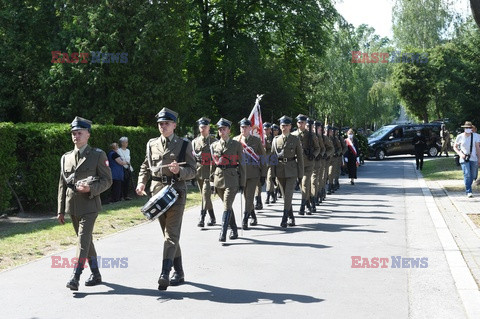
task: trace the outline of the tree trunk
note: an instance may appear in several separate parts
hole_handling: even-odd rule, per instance
[[[472,14],[478,26],[480,27],[480,0],[470,0],[471,10],[472,10]]]

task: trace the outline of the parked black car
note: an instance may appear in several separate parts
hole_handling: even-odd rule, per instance
[[[386,156],[393,155],[403,155],[414,154],[414,147],[412,143],[413,138],[416,134],[416,130],[421,130],[427,141],[427,146],[425,152],[430,156],[437,156],[437,155],[441,148],[440,133],[441,127],[441,123],[429,123],[425,124],[412,124],[390,125],[384,126],[369,136],[368,140],[369,158],[375,158],[378,160],[383,160]]]

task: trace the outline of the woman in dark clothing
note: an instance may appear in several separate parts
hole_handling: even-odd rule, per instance
[[[111,149],[107,156],[108,156],[109,165],[112,173],[112,179],[113,181],[111,189],[111,197],[110,202],[118,202],[121,198],[121,190],[123,178],[124,178],[123,165],[126,165],[126,162],[122,161],[119,154],[117,153],[118,147],[118,143],[111,143]]]
[[[344,140],[347,146],[347,151],[344,156],[344,159],[346,163],[347,167],[351,185],[354,185],[354,179],[357,179],[357,168],[359,165],[359,152],[358,141],[354,137],[354,133],[352,129],[349,129],[347,133],[348,137]]]
[[[412,143],[414,145],[415,149],[416,169],[418,170],[422,170],[423,169],[423,165],[424,153],[426,146],[426,140],[425,138],[421,132],[421,130],[417,130],[416,136],[413,138]]]

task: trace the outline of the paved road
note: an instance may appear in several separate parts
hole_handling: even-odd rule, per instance
[[[158,223],[148,223],[97,241],[96,246],[100,256],[115,258],[128,257],[128,267],[101,269],[105,285],[85,288],[83,281],[89,273],[82,275],[82,283],[78,292],[72,292],[64,287],[72,269],[51,268],[51,257],[46,258],[0,274],[1,303],[1,318],[125,318],[129,317],[146,318],[168,317],[175,318],[293,318],[466,318],[466,311],[456,287],[444,251],[428,209],[426,201],[410,159],[397,159],[380,162],[368,162],[359,171],[360,178],[354,187],[342,178],[341,189],[320,206],[320,212],[313,216],[297,217],[297,226],[286,230],[279,228],[282,204],[271,205],[258,215],[259,225],[251,230],[240,232],[241,238],[222,246],[218,241],[219,225],[203,230],[196,228],[198,213],[195,208],[185,212],[182,236],[181,240],[187,284],[159,292],[156,283],[161,269],[162,237]],[[388,258],[387,268],[352,268],[352,256]],[[392,256],[403,258],[428,258],[428,268],[392,268]],[[57,255],[70,258],[74,256],[74,250],[70,249]],[[294,211],[299,208],[299,193],[294,194]],[[236,207],[237,219],[239,224],[240,201],[237,195]],[[217,216],[220,220],[220,202],[215,203]]]

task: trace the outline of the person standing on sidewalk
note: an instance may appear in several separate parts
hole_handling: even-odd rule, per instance
[[[218,195],[223,202],[224,206],[224,210],[222,220],[222,226],[219,241],[226,242],[226,235],[229,225],[231,230],[229,238],[233,240],[238,238],[238,230],[232,206],[235,198],[238,191],[243,192],[246,182],[246,171],[245,164],[242,160],[243,148],[241,144],[230,137],[230,133],[231,121],[222,118],[217,122],[218,132],[221,139],[211,144],[211,153],[213,164],[211,167],[210,180],[213,184]]]
[[[443,123],[442,122],[441,127],[440,135],[442,142],[442,144],[441,149],[439,155],[440,156],[443,154],[441,153],[445,153],[446,158],[447,157],[449,156],[448,152],[449,152],[451,148],[451,144],[450,133]]]
[[[423,166],[424,154],[426,146],[426,140],[421,131],[422,130],[417,130],[416,135],[413,139],[412,141],[412,145],[414,145],[415,153],[416,166],[416,170],[422,170]]]
[[[164,107],[156,116],[158,128],[161,136],[147,141],[145,158],[140,168],[136,193],[140,196],[145,195],[145,188],[149,180],[151,180],[150,190],[153,196],[166,186],[172,185],[179,197],[166,212],[158,218],[164,236],[162,270],[158,280],[158,290],[166,290],[169,285],[175,286],[184,282],[184,275],[181,249],[179,243],[187,190],[186,181],[195,178],[196,170],[196,164],[193,154],[192,144],[189,140],[178,137],[174,132],[177,123],[178,113]],[[175,271],[171,278],[169,278],[172,265]],[[185,162],[184,166],[180,166],[180,162]]]
[[[100,195],[112,185],[112,176],[107,157],[104,151],[89,146],[88,142],[91,132],[91,121],[77,116],[71,123],[71,134],[74,145],[74,150],[64,154],[61,159],[61,168],[58,192],[58,209],[57,218],[60,224],[65,224],[64,213],[70,214],[73,226],[78,239],[76,257],[78,261],[74,266],[74,272],[66,287],[74,291],[78,290],[80,277],[88,259],[92,274],[85,284],[87,286],[93,286],[102,282],[97,262],[97,254],[94,246],[92,233],[98,213],[102,209]]]
[[[129,197],[129,188],[130,188],[133,169],[131,165],[131,161],[130,150],[126,147],[128,147],[128,138],[124,136],[119,139],[120,147],[117,151],[121,158],[121,160],[125,162],[125,165],[123,165],[124,176],[121,187],[122,197],[125,200],[129,200],[133,199]]]
[[[347,147],[347,151],[345,154],[345,159],[344,159],[346,163],[351,185],[354,185],[354,179],[357,179],[357,168],[360,164],[359,157],[359,151],[358,142],[356,138],[354,138],[354,131],[350,128],[347,133],[347,137],[345,140]]]
[[[206,224],[209,226],[213,226],[216,224],[216,220],[211,199],[211,187],[209,177],[210,179],[210,167],[212,163],[210,151],[210,146],[217,140],[212,136],[210,134],[210,118],[203,117],[198,120],[197,119],[200,135],[192,141],[195,158],[197,162],[197,172],[196,179],[199,190],[202,196],[202,203],[200,219],[197,225],[199,227],[204,227],[206,214],[208,210],[208,213],[211,221]]]
[[[473,197],[472,190],[472,182],[477,179],[478,171],[478,167],[480,159],[479,155],[480,153],[480,137],[472,131],[473,126],[470,121],[466,121],[461,127],[464,128],[464,133],[459,134],[455,140],[454,151],[458,154],[464,177],[465,190],[467,195],[469,198]]]

